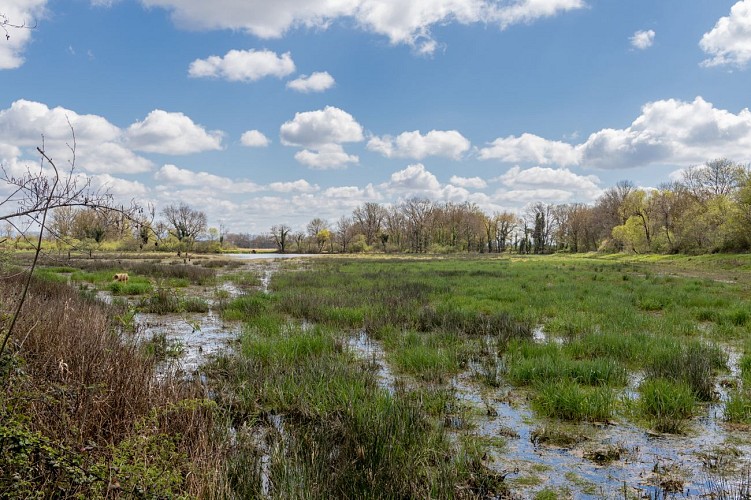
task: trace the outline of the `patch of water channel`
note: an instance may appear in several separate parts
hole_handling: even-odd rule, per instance
[[[535,487],[522,486],[522,493],[533,494],[543,488],[572,491],[574,498],[621,498],[635,496],[640,498],[695,497],[717,491],[718,484],[737,489],[744,479],[743,471],[751,467],[751,440],[747,433],[739,433],[721,424],[722,410],[727,394],[721,394],[720,401],[708,407],[705,414],[691,420],[687,435],[666,435],[653,433],[628,422],[573,425],[581,439],[567,447],[537,445],[535,435],[547,425],[558,424],[534,417],[526,400],[514,394],[514,389],[509,386],[488,390],[476,381],[476,375],[482,368],[476,367],[452,379],[452,383],[457,399],[475,409],[474,427],[471,432],[486,438],[511,437],[504,447],[491,451],[490,468],[500,473],[518,469],[517,480],[534,477]],[[634,398],[644,375],[634,374],[623,397]],[[606,464],[585,458],[601,456],[600,450],[616,450],[617,459]],[[730,356],[731,374],[737,369],[737,357]],[[513,485],[515,477],[513,473],[509,478]]]
[[[242,324],[225,322],[211,309],[207,314],[196,313],[162,315],[150,313],[137,313],[134,318],[139,336],[144,339],[149,339],[155,336],[164,335],[168,344],[177,346],[182,350],[175,366],[169,361],[160,366],[159,370],[172,369],[180,370],[186,373],[193,373],[211,356],[229,347],[238,337],[242,331]]]
[[[374,369],[379,386],[393,395],[395,391],[396,379],[385,359],[385,352],[382,345],[377,341],[373,339],[362,329],[356,335],[349,338],[347,344],[351,351],[355,353],[358,357],[369,362]]]

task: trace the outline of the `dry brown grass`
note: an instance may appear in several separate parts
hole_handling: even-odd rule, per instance
[[[11,355],[3,358],[4,390],[0,395],[0,410],[5,418],[22,421],[30,433],[38,433],[55,446],[81,453],[80,459],[91,474],[106,483],[106,490],[113,496],[143,492],[136,468],[129,474],[126,469],[128,460],[160,460],[166,457],[152,457],[141,441],[168,436],[174,444],[175,453],[169,456],[175,471],[185,476],[183,483],[176,487],[179,491],[204,497],[217,480],[221,450],[216,434],[218,413],[207,399],[200,384],[174,379],[157,380],[154,375],[155,360],[112,323],[113,312],[108,305],[81,297],[75,290],[64,284],[36,281],[30,289],[10,345]],[[8,313],[20,294],[23,276],[0,280],[0,310],[7,323]],[[75,486],[83,492],[91,488],[102,490],[104,485],[93,482]],[[55,484],[48,478],[40,478],[39,484]]]

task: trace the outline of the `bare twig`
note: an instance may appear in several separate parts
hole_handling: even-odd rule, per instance
[[[11,22],[7,15],[0,13],[0,27],[4,32],[6,37],[6,41],[10,39],[10,34],[9,29],[36,29],[38,23],[35,21],[33,26],[27,25],[25,21],[20,24],[15,23]]]
[[[54,172],[53,183],[49,191],[46,204],[42,207],[42,219],[40,225],[40,229],[34,256],[23,290],[10,324],[7,331],[4,336],[2,344],[0,347],[0,358],[4,352],[8,341],[12,334],[17,321],[26,298],[37,262],[41,251],[44,232],[43,230],[51,203],[59,182],[59,173],[55,164],[39,146],[37,150],[43,159],[53,168]]]

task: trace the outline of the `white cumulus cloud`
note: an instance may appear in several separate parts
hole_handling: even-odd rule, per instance
[[[307,181],[303,179],[300,179],[295,181],[281,182],[276,182],[270,183],[267,187],[269,190],[279,192],[291,192],[312,193],[320,190],[319,185],[312,185]]]
[[[335,79],[327,72],[315,72],[308,76],[304,74],[298,78],[287,83],[286,87],[296,91],[304,93],[321,92],[327,90],[335,85]]]
[[[321,110],[296,113],[294,119],[283,124],[280,129],[280,135],[283,144],[291,146],[311,147],[312,148],[328,144],[338,144],[350,142],[359,142],[363,140],[363,128],[350,114],[336,107],[328,106]]]
[[[192,29],[227,29],[242,30],[263,38],[280,37],[293,27],[312,27],[324,29],[334,21],[345,18],[353,19],[358,26],[365,30],[386,36],[392,44],[407,44],[415,48],[418,53],[429,54],[438,46],[431,34],[431,27],[453,23],[466,24],[478,23],[498,25],[502,29],[514,24],[526,23],[584,7],[584,0],[512,0],[501,2],[494,0],[293,0],[271,2],[264,0],[218,0],[211,2],[200,0],[141,0],[144,5],[161,7],[171,11],[173,19],[178,25]]]
[[[745,161],[751,149],[751,113],[746,107],[736,114],[730,111],[716,108],[701,97],[696,97],[692,102],[670,99],[648,103],[643,106],[640,115],[628,127],[620,129],[608,128],[594,132],[582,143],[574,145],[558,141],[552,141],[529,133],[497,139],[479,151],[479,159],[495,159],[508,163],[588,167],[606,169],[622,169],[640,167],[656,164],[700,163],[712,158],[725,157]]]
[[[32,36],[33,30],[25,27],[33,28],[45,14],[45,7],[48,0],[5,0],[0,6],[0,23],[6,23],[7,38],[6,31],[0,30],[0,63],[0,69],[14,69],[20,67],[24,62],[23,53]]]
[[[517,166],[510,169],[497,179],[505,186],[516,192],[547,190],[552,190],[557,193],[561,191],[568,193],[567,198],[573,197],[587,201],[592,201],[601,194],[600,182],[599,178],[593,175],[581,176],[565,168],[556,169],[544,167],[533,167],[525,170]]]
[[[129,127],[125,134],[128,145],[135,150],[166,154],[181,155],[220,149],[223,133],[219,131],[207,131],[201,126],[196,124],[188,117],[182,113],[176,112],[168,112],[158,109],[149,113],[143,121],[136,122]]]
[[[731,65],[744,68],[751,59],[751,0],[742,0],[733,5],[730,15],[719,19],[712,30],[704,34],[700,42],[701,49],[711,57],[702,62],[703,66],[710,66]]]
[[[512,136],[496,139],[486,147],[479,150],[479,158],[484,160],[495,159],[510,163],[521,163],[554,164],[564,166],[577,164],[578,156],[573,145],[559,141],[551,141],[530,133],[525,133],[518,137]]]
[[[633,36],[630,39],[630,43],[635,49],[644,50],[652,46],[654,42],[655,36],[656,34],[654,30],[643,30],[635,32]]]
[[[289,52],[279,55],[271,50],[231,50],[223,57],[214,55],[204,59],[197,59],[190,64],[188,72],[190,77],[199,78],[206,77],[219,78],[231,81],[252,82],[270,76],[282,78],[291,74],[295,71],[295,65]]]
[[[455,186],[465,188],[479,189],[483,189],[487,186],[487,182],[479,177],[474,177],[470,178],[462,177],[454,175],[450,179],[450,183]]]
[[[328,106],[324,110],[296,113],[294,119],[283,124],[280,128],[281,143],[285,145],[305,148],[294,155],[296,160],[302,164],[315,169],[322,169],[343,168],[350,164],[355,164],[359,162],[359,158],[355,155],[350,155],[343,149],[342,144],[363,141],[363,127],[348,113],[336,107]]]
[[[245,180],[237,180],[215,175],[207,172],[196,172],[189,170],[180,168],[171,164],[165,164],[154,174],[154,178],[158,181],[162,183],[162,188],[193,187],[210,190],[213,193],[219,192],[224,193],[250,193],[261,191],[262,187],[255,183]]]
[[[390,177],[389,181],[382,186],[389,190],[403,192],[410,196],[420,195],[427,196],[436,196],[441,189],[441,185],[435,175],[426,169],[423,164],[418,163],[408,166],[404,169],[393,173]]]
[[[581,156],[580,162],[584,166],[609,169],[627,168],[664,163],[698,163],[717,157],[746,159],[751,148],[751,112],[746,108],[735,114],[729,111],[716,108],[701,97],[697,97],[692,103],[673,99],[652,102],[643,106],[641,115],[626,129],[605,129],[592,134],[585,143],[576,147]]]
[[[371,138],[367,145],[368,149],[379,153],[389,158],[409,158],[419,160],[429,156],[440,156],[458,160],[470,147],[470,141],[456,130],[444,131],[433,130],[424,135],[417,131],[405,132],[395,137],[387,136]]]
[[[241,137],[241,142],[243,146],[250,147],[265,147],[270,144],[270,140],[261,132],[257,130],[250,130],[243,133]]]
[[[16,100],[9,108],[0,110],[0,152],[11,153],[15,156],[22,155],[24,147],[33,152],[37,146],[43,146],[48,155],[62,168],[67,168],[73,157],[70,147],[74,145],[73,136],[75,133],[75,165],[80,169],[98,173],[138,173],[150,170],[153,166],[150,161],[137,155],[121,144],[123,131],[99,115],[81,115],[72,110],[60,107],[50,108],[42,103],[25,100]]]
[[[298,162],[311,168],[319,170],[344,168],[349,164],[357,164],[359,161],[359,157],[355,155],[349,155],[340,144],[324,144],[313,150],[305,149],[296,153],[295,158]]]

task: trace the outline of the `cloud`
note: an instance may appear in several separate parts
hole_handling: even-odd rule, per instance
[[[133,174],[147,172],[153,169],[154,165],[150,160],[137,155],[127,148],[118,143],[109,142],[98,144],[85,145],[76,149],[76,166],[88,171],[96,173],[122,173]],[[63,147],[58,145],[53,149],[58,152],[53,157],[62,158],[67,153]]]
[[[100,174],[91,176],[91,184],[94,189],[102,189],[119,199],[132,199],[139,198],[141,199],[149,194],[149,190],[142,182],[126,180],[121,178],[114,177],[109,174]]]
[[[170,10],[174,21],[185,28],[206,30],[223,29],[242,30],[262,38],[282,37],[289,29],[300,27],[325,29],[334,21],[345,18],[354,19],[356,25],[367,31],[386,36],[392,44],[406,44],[412,46],[418,53],[431,54],[438,46],[431,34],[431,27],[455,23],[466,25],[475,23],[496,24],[502,29],[514,24],[526,23],[584,7],[584,0],[516,0],[501,2],[494,0],[416,0],[406,1],[384,0],[291,0],[272,2],[261,0],[218,0],[214,2],[206,2],[202,0],[141,0],[144,5],[161,7]]]
[[[342,147],[342,143],[359,142],[364,139],[362,126],[348,113],[336,107],[328,106],[322,110],[297,113],[292,121],[285,122],[280,128],[281,144],[305,148],[294,155],[297,161],[314,169],[344,168],[351,163],[355,164],[359,162],[358,156],[347,154]]]
[[[315,148],[326,144],[339,144],[349,142],[359,142],[363,140],[363,130],[361,125],[348,113],[336,107],[328,106],[321,110],[296,113],[294,119],[283,124],[280,129],[281,140],[284,145]]]
[[[344,186],[327,188],[323,191],[322,196],[328,198],[341,198],[361,200],[367,198],[373,198],[375,192],[373,186],[369,184],[370,192],[370,196],[367,190],[354,186]]]
[[[414,196],[427,196],[433,198],[440,196],[441,185],[436,176],[427,170],[423,164],[411,164],[404,169],[393,173],[388,182],[382,185],[385,189],[402,193],[407,197]]]
[[[229,81],[252,82],[271,76],[282,78],[291,74],[295,71],[295,65],[289,52],[285,53],[280,56],[270,50],[262,50],[258,51],[252,50],[230,50],[224,57],[212,56],[206,59],[197,59],[190,64],[188,73],[190,77],[199,78],[221,78]]]
[[[268,185],[267,188],[272,191],[281,192],[293,192],[310,193],[319,191],[320,187],[317,185],[312,185],[307,181],[303,179],[289,182],[274,182]]]
[[[23,53],[32,36],[33,30],[26,28],[17,28],[12,26],[35,26],[37,21],[45,16],[47,0],[5,0],[0,8],[0,23],[7,23],[6,29],[8,37],[6,39],[6,31],[0,30],[0,69],[14,69],[20,67],[24,62]]]
[[[433,130],[424,135],[419,131],[405,132],[396,137],[387,136],[371,138],[367,145],[368,149],[379,153],[389,158],[408,158],[420,160],[428,156],[440,156],[458,160],[470,147],[470,141],[454,130],[448,131]]]
[[[264,134],[257,130],[250,130],[243,133],[241,137],[241,142],[243,146],[250,147],[267,147],[270,143],[270,141]]]
[[[42,135],[47,142],[72,142],[71,127],[75,132],[76,140],[79,145],[100,143],[116,140],[120,134],[120,129],[99,115],[80,115],[73,111],[60,107],[50,108],[42,103],[25,100],[17,100],[11,104],[10,108],[0,111],[0,141],[21,146],[35,146],[40,145]]]
[[[483,189],[487,186],[487,182],[479,177],[474,177],[470,178],[455,176],[455,175],[450,178],[450,182],[452,185],[464,188]]]
[[[310,76],[304,75],[287,83],[286,87],[296,91],[304,93],[321,92],[327,90],[335,85],[335,79],[327,72],[313,72]]]
[[[565,168],[556,169],[543,167],[533,167],[525,170],[517,166],[510,169],[496,180],[514,192],[545,191],[555,192],[557,197],[562,192],[567,192],[566,199],[575,198],[590,201],[594,200],[601,194],[600,179],[593,175],[584,176],[576,174]]]
[[[295,158],[298,162],[302,164],[318,170],[345,168],[349,164],[357,164],[359,161],[359,157],[355,155],[348,155],[340,144],[324,144],[313,150],[305,149],[296,153]]]
[[[692,103],[673,99],[652,102],[643,106],[641,115],[626,129],[605,129],[592,134],[585,143],[576,147],[581,156],[580,165],[608,169],[629,168],[657,164],[695,163],[718,157],[747,158],[751,147],[751,112],[745,108],[737,114],[717,108],[698,96]]]
[[[719,19],[712,30],[704,34],[699,44],[702,50],[712,57],[702,62],[703,66],[708,67],[726,65],[738,66],[743,69],[751,59],[751,0],[741,0],[731,7],[730,15]]]
[[[632,46],[636,49],[640,50],[644,50],[652,46],[654,42],[655,34],[654,30],[647,30],[645,31],[639,31],[635,32],[633,36],[629,39]]]
[[[125,133],[125,138],[129,146],[136,150],[164,154],[181,155],[220,149],[223,134],[220,130],[207,132],[202,126],[196,124],[188,117],[182,113],[168,112],[158,109],[149,113],[143,121],[132,124]]]
[[[484,160],[495,159],[509,163],[520,163],[555,164],[563,166],[574,165],[578,162],[578,156],[573,146],[564,142],[548,140],[533,134],[525,133],[519,137],[511,136],[496,139],[487,147],[480,149],[479,158]]]
[[[479,159],[496,159],[507,163],[588,167],[604,169],[624,169],[659,164],[700,163],[712,158],[722,157],[746,159],[751,148],[751,112],[746,108],[735,114],[726,110],[718,109],[700,97],[691,102],[672,99],[656,101],[644,105],[639,116],[628,127],[621,129],[607,128],[594,132],[582,143],[575,146],[567,143],[548,140],[526,132],[519,137],[512,136],[497,139],[479,151]]]
[[[506,204],[510,203],[520,205],[536,202],[555,203],[555,204],[572,202],[572,192],[565,190],[551,188],[549,189],[525,189],[506,191],[499,191],[492,197],[496,202]]]
[[[166,188],[185,187],[195,187],[204,189],[216,194],[216,192],[227,193],[251,193],[261,191],[263,188],[257,184],[249,181],[237,180],[219,176],[205,172],[195,172],[169,164],[165,164],[161,169],[154,174],[154,178],[162,183],[162,189]]]
[[[150,170],[154,166],[150,161],[137,155],[121,144],[122,131],[102,117],[95,115],[81,115],[71,110],[60,107],[50,108],[42,103],[24,100],[17,100],[8,108],[0,111],[0,152],[10,152],[19,157],[23,152],[22,148],[28,148],[32,151],[38,146],[42,146],[42,137],[44,137],[44,149],[58,166],[67,168],[73,159],[73,155],[70,149],[74,143],[73,138],[75,133],[75,163],[78,168],[97,173],[138,173]]]
[[[388,181],[377,186],[385,193],[396,198],[395,201],[408,199],[413,197],[426,198],[438,202],[449,202],[456,203],[473,202],[488,210],[499,210],[499,206],[493,203],[485,193],[471,193],[464,187],[450,184],[442,185],[434,174],[426,169],[422,163],[408,165],[405,169],[392,173]]]

